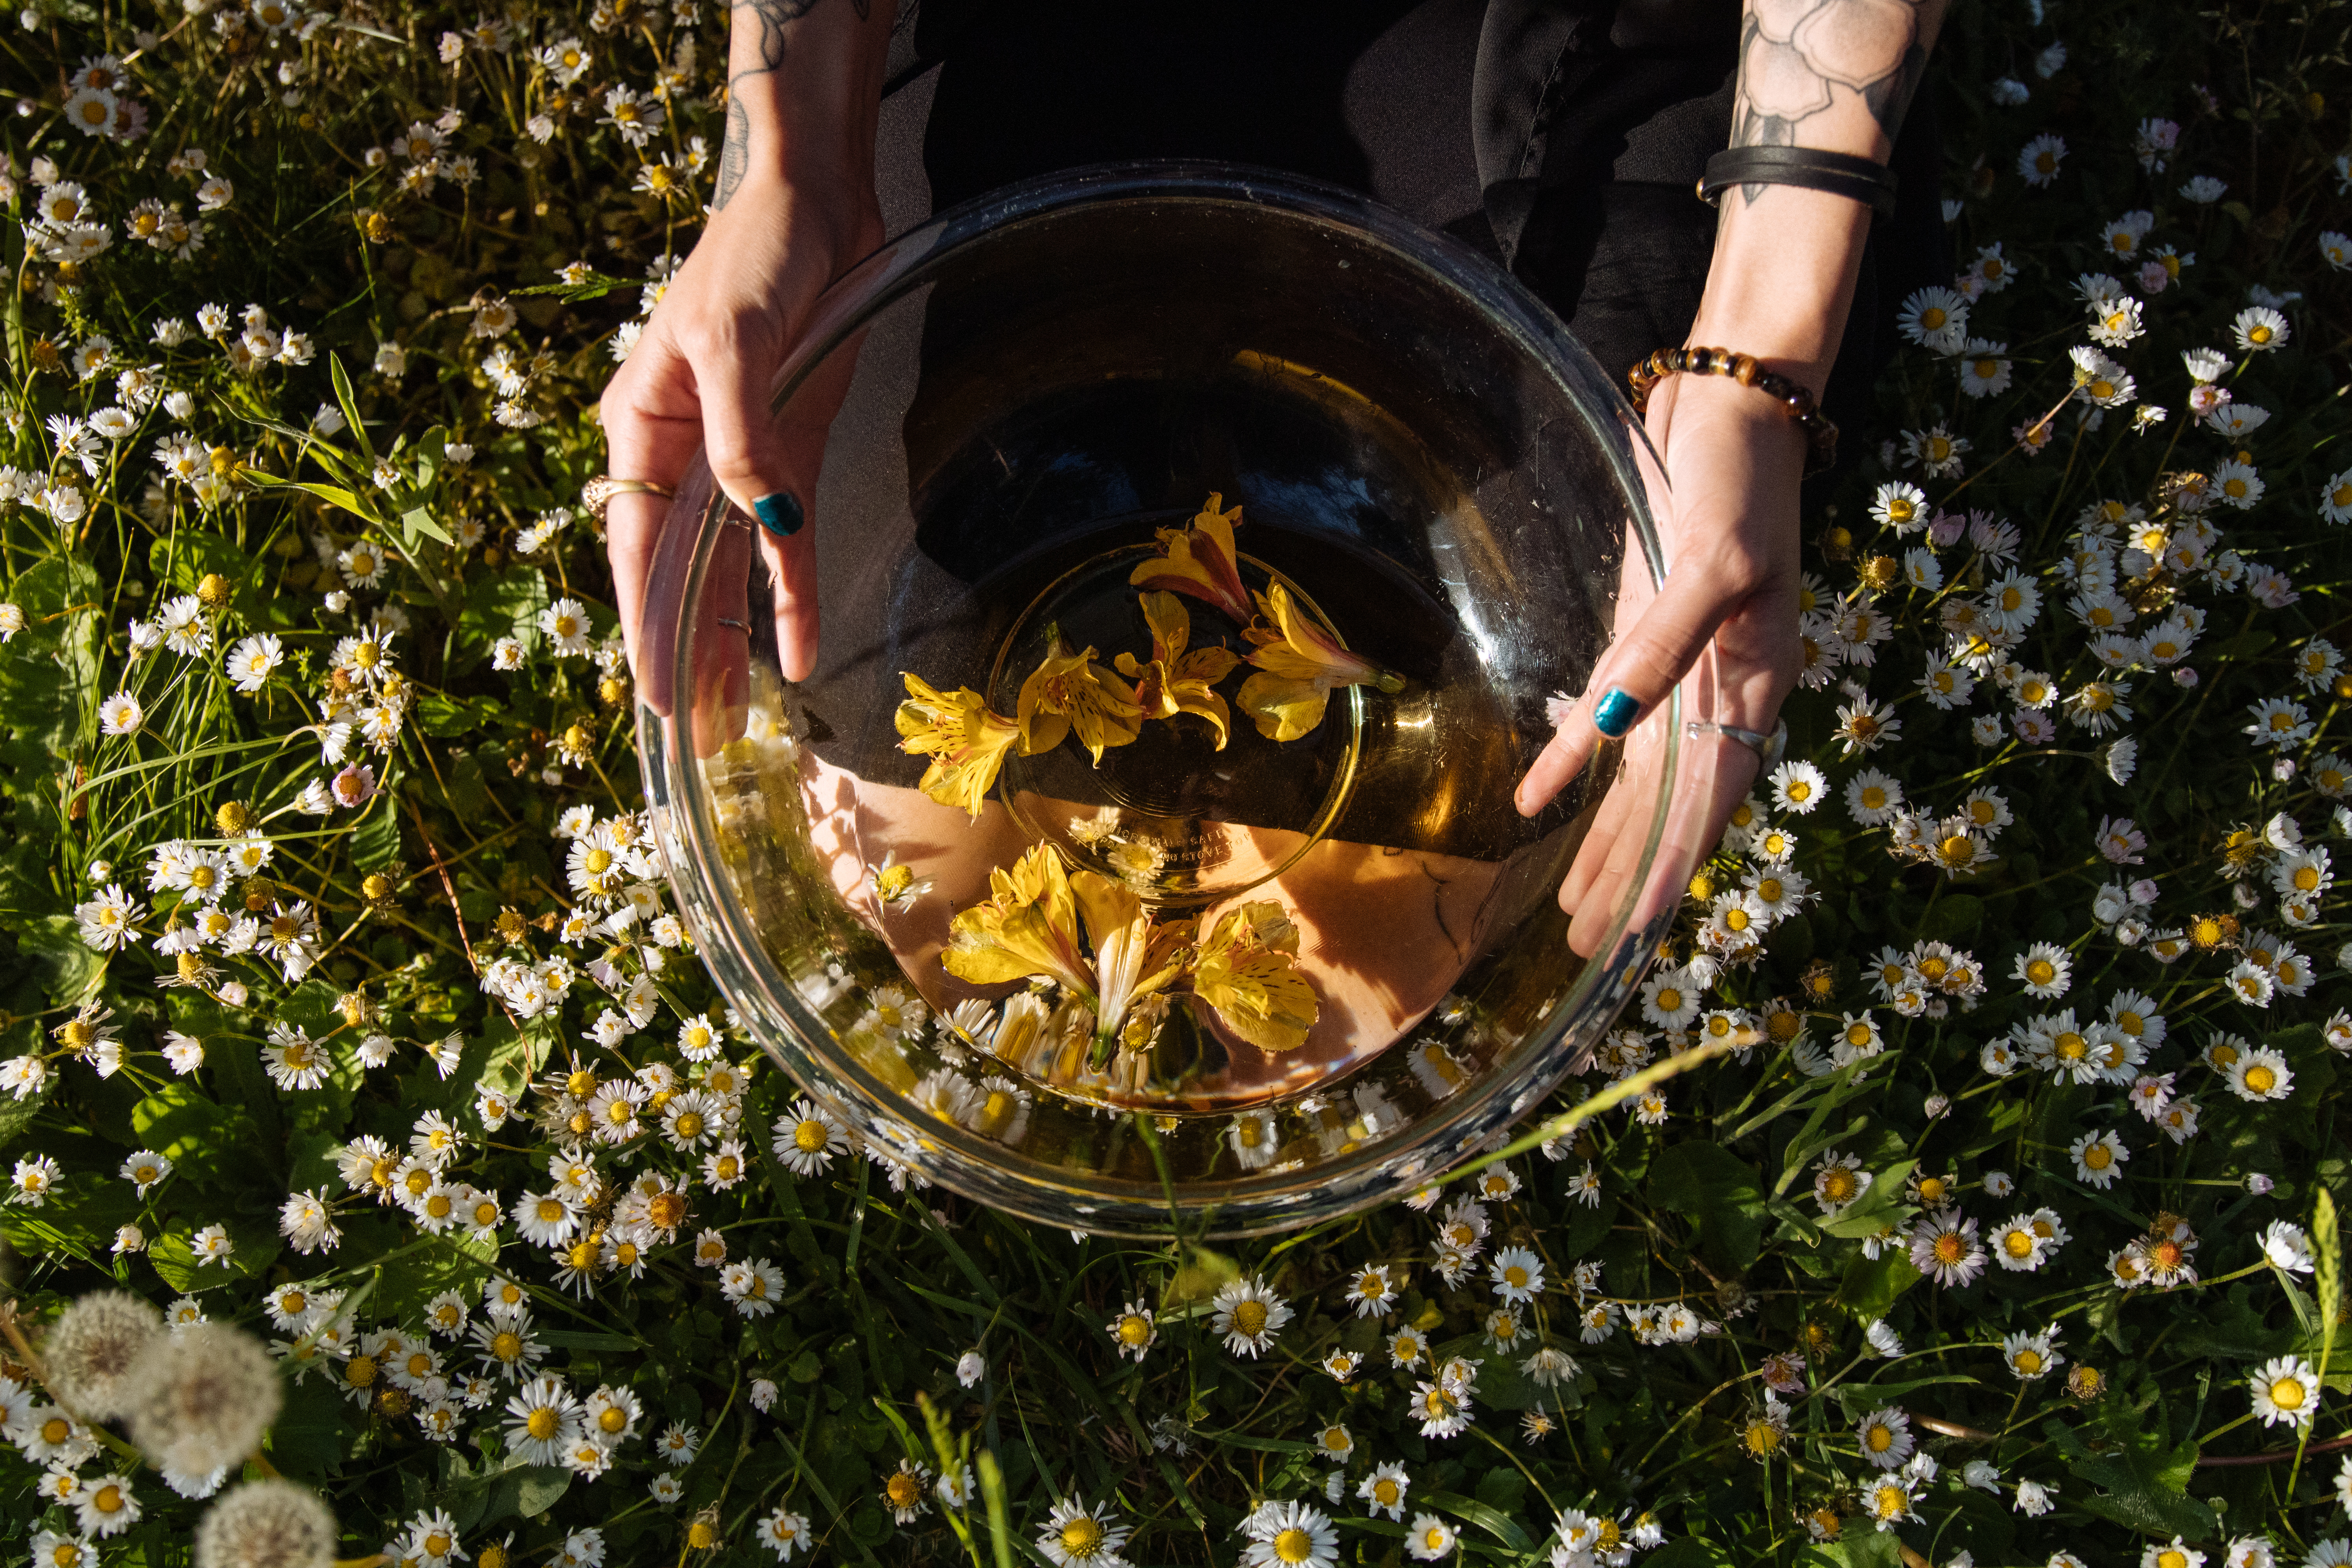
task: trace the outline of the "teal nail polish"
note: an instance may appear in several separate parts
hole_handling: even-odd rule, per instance
[[[1593,725],[1602,735],[1613,739],[1621,738],[1631,730],[1639,713],[1640,706],[1634,698],[1622,689],[1612,689],[1596,704],[1591,716]]]
[[[805,515],[797,499],[788,491],[777,491],[756,499],[752,504],[755,515],[763,530],[779,538],[788,538],[798,532],[805,523]]]

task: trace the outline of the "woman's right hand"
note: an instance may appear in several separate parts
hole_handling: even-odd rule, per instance
[[[824,431],[780,427],[770,416],[777,375],[824,289],[882,241],[883,226],[869,175],[796,180],[755,169],[744,174],[677,273],[601,400],[611,474],[676,487],[699,447],[730,501],[748,520],[762,498],[787,494],[804,518],[813,501]],[[646,583],[670,508],[660,495],[636,491],[613,497],[607,513],[608,549],[624,637],[646,700],[660,713],[671,709],[669,660],[643,658]],[[805,527],[787,537],[757,530],[759,549],[774,578],[778,647],[787,677],[803,678],[814,661],[818,629],[813,538]]]
[[[824,289],[885,238],[875,187],[875,150],[881,87],[897,11],[894,0],[740,0],[730,6],[725,132],[707,226],[601,400],[611,476],[677,488],[700,448],[719,486],[745,519],[760,515],[782,526],[751,531],[775,582],[777,648],[787,679],[804,679],[814,663],[817,634],[814,542],[806,528],[829,417],[782,426],[771,415],[779,374]],[[611,498],[606,537],[623,633],[644,701],[666,715],[672,707],[673,662],[643,624],[647,579],[671,508],[659,495],[635,491]],[[726,569],[749,574],[751,551],[728,541]]]

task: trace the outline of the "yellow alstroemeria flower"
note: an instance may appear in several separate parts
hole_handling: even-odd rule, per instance
[[[1183,977],[1194,927],[1192,921],[1157,921],[1132,889],[1093,872],[1081,870],[1072,879],[1095,952],[1096,985],[1096,1040],[1089,1064],[1097,1068],[1108,1058],[1114,1043],[1119,1041],[1131,1011]],[[1150,1031],[1145,1030],[1141,1043],[1149,1044]]]
[[[1082,948],[1076,901],[1058,853],[1050,844],[1037,843],[1010,868],[993,868],[990,873],[992,898],[958,913],[950,922],[950,938],[940,961],[950,973],[974,984],[992,984],[1034,977],[1046,977],[1091,998],[1097,979]]]
[[[1193,926],[1190,921],[1158,922],[1132,890],[1088,870],[1068,876],[1055,847],[1039,843],[1009,868],[991,871],[992,898],[956,915],[941,962],[950,973],[978,985],[1040,977],[1054,980],[1093,1007],[1097,1058],[1107,1057],[1131,1007],[1181,980]]]
[[[1240,625],[1252,619],[1250,595],[1241,581],[1233,531],[1240,521],[1241,506],[1221,512],[1222,493],[1213,491],[1203,509],[1185,529],[1160,529],[1156,531],[1161,552],[1137,566],[1129,575],[1130,586],[1183,594],[1202,600]]]
[[[1043,664],[1024,681],[1019,699],[1017,721],[1024,756],[1048,752],[1074,731],[1098,766],[1104,749],[1132,743],[1139,734],[1143,713],[1130,687],[1097,663],[1095,647],[1070,653],[1055,627],[1050,630],[1049,652]]]
[[[1365,684],[1391,693],[1402,689],[1403,679],[1347,650],[1319,617],[1295,601],[1278,582],[1257,599],[1264,616],[1274,630],[1254,623],[1243,634],[1255,646],[1248,659],[1260,671],[1245,680],[1237,696],[1238,705],[1254,719],[1261,734],[1286,742],[1309,733],[1322,722],[1331,689]]]
[[[932,758],[919,787],[934,801],[965,809],[975,821],[1010,747],[1021,737],[1020,726],[988,709],[981,695],[965,687],[944,694],[910,672],[901,674],[909,696],[894,715],[902,751]]]
[[[1270,900],[1246,903],[1222,915],[1200,947],[1194,963],[1193,990],[1237,1036],[1264,1051],[1281,1052],[1299,1047],[1319,1016],[1319,1005],[1310,983],[1295,967],[1299,933],[1280,904]]]
[[[1242,661],[1229,649],[1212,647],[1188,652],[1190,617],[1181,600],[1168,592],[1148,592],[1141,595],[1141,608],[1153,637],[1152,658],[1147,664],[1122,651],[1114,661],[1118,671],[1134,680],[1136,700],[1147,717],[1166,721],[1183,711],[1205,718],[1216,731],[1216,748],[1223,751],[1229,737],[1229,710],[1224,699],[1211,689]]]

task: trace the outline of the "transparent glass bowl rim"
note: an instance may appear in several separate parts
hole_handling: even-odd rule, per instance
[[[1681,690],[1665,699],[1659,781],[1637,867],[1595,952],[1547,1018],[1510,1048],[1507,1063],[1392,1136],[1302,1168],[1186,1184],[1094,1176],[1091,1184],[908,1106],[844,1051],[809,1045],[834,1037],[769,956],[757,930],[720,874],[684,851],[717,838],[691,745],[692,625],[728,503],[717,487],[691,527],[666,526],[648,580],[646,614],[673,616],[673,714],[638,708],[645,783],[664,832],[672,889],[696,925],[699,954],[725,996],[753,988],[787,1021],[793,1039],[782,1044],[754,1029],[756,1042],[817,1100],[861,1131],[877,1118],[912,1128],[923,1152],[909,1161],[921,1174],[969,1198],[1042,1222],[1125,1235],[1165,1234],[1188,1208],[1220,1211],[1207,1236],[1235,1237],[1273,1233],[1365,1208],[1458,1160],[1479,1141],[1516,1121],[1573,1066],[1559,1049],[1571,1021],[1604,988],[1618,992],[1610,1017],[1624,1004],[1639,963],[1626,942],[1632,914],[1654,868],[1679,769]],[[1601,426],[1612,420],[1624,440],[1601,438],[1624,505],[1629,549],[1638,547],[1654,589],[1663,584],[1667,563],[1634,449],[1651,457],[1649,484],[1664,491],[1663,474],[1639,417],[1558,316],[1515,278],[1475,251],[1360,195],[1301,176],[1239,165],[1192,162],[1087,165],[1012,186],[942,213],[880,247],[829,285],[778,375],[771,409],[781,412],[804,380],[843,342],[969,250],[1024,225],[1101,205],[1180,202],[1247,205],[1297,222],[1333,227],[1457,295]]]

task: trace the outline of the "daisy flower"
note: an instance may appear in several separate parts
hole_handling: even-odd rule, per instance
[[[1213,1299],[1213,1331],[1223,1336],[1231,1353],[1256,1358],[1270,1346],[1276,1334],[1293,1316],[1290,1308],[1266,1288],[1262,1279],[1255,1276],[1222,1286]]]
[[[2249,1381],[2254,1415],[2267,1426],[2283,1423],[2294,1427],[2308,1426],[2315,1416],[2321,1387],[2311,1365],[2299,1357],[2291,1355],[2273,1359],[2255,1371]]]
[[[1878,1468],[1891,1470],[1902,1465],[1913,1453],[1916,1443],[1909,1428],[1908,1416],[1898,1408],[1884,1407],[1864,1415],[1855,1428],[1858,1446],[1864,1459]]]
[[[2274,308],[2250,305],[2232,320],[2231,329],[2239,349],[2250,353],[2268,352],[2283,347],[2291,336],[2291,327],[2286,318]]]
[[[1984,1271],[1988,1254],[1977,1237],[1977,1221],[1948,1212],[1922,1218],[1913,1232],[1909,1253],[1914,1267],[1945,1288],[1966,1288]]]
[[[2021,149],[2016,164],[2017,171],[2029,185],[2040,188],[2053,184],[2060,171],[2061,163],[2068,150],[2063,139],[2054,134],[2045,132],[2032,139]]]
[[[2068,1153],[2073,1162],[2076,1179],[2103,1190],[2112,1185],[2121,1176],[2123,1164],[2130,1159],[2130,1153],[2112,1130],[2081,1135],[2068,1146]]]
[[[1394,1460],[1378,1465],[1358,1486],[1355,1495],[1369,1503],[1371,1513],[1393,1520],[1402,1520],[1404,1502],[1412,1483],[1403,1465]]]
[[[1036,1543],[1039,1551],[1058,1568],[1118,1568],[1124,1563],[1118,1552],[1131,1532],[1131,1527],[1118,1521],[1106,1506],[1089,1506],[1080,1494],[1073,1493],[1057,1501],[1050,1510]]]
[[[1119,1314],[1107,1324],[1107,1329],[1119,1355],[1140,1363],[1157,1339],[1157,1329],[1154,1314],[1141,1301],[1129,1301]]]

